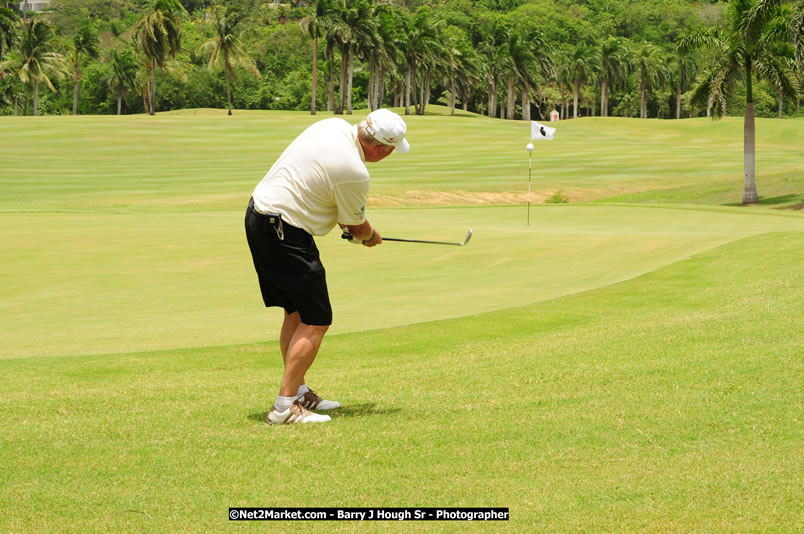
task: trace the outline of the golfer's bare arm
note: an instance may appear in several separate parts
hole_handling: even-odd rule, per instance
[[[339,225],[351,234],[354,238],[364,241],[364,246],[372,247],[383,242],[380,233],[374,229],[367,219],[365,222],[359,225]]]

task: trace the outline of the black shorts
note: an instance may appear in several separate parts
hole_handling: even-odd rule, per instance
[[[284,238],[280,238],[270,217],[256,212],[252,198],[246,212],[245,223],[246,233],[264,302],[266,307],[277,306],[284,308],[287,313],[299,312],[302,323],[310,325],[330,325],[332,321],[332,311],[327,288],[324,265],[320,262],[319,252],[312,236],[304,230],[282,222],[282,231]]]

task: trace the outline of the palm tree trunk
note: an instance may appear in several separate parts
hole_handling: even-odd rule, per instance
[[[347,110],[346,114],[351,116],[352,112],[352,98],[353,76],[353,63],[354,53],[351,47],[350,47],[348,55],[348,61],[347,96]]]
[[[646,89],[643,83],[640,86],[640,118],[644,119],[647,118],[646,103]]]
[[[17,94],[15,94],[14,99],[14,116],[17,116],[18,114],[18,100],[19,98]]]
[[[425,76],[425,84],[424,96],[421,103],[421,114],[423,115],[425,111],[426,107],[429,102],[431,95],[431,79],[432,73],[430,69],[428,69]]]
[[[578,107],[580,91],[581,81],[580,79],[576,79],[574,85],[573,109],[573,118],[578,118]]]
[[[376,108],[382,107],[385,97],[386,86],[385,81],[385,69],[384,64],[380,63],[378,71],[378,77],[377,82],[378,86]]]
[[[513,77],[509,77],[507,81],[507,107],[506,118],[510,120],[514,120],[515,106],[515,94],[513,84]]]
[[[73,105],[72,114],[77,115],[78,94],[79,76],[79,70],[77,60],[74,64],[74,74],[73,79],[74,77],[73,94]]]
[[[420,89],[423,84],[422,76],[419,71],[414,71],[412,78],[412,102],[415,112],[418,113],[420,101]]]
[[[150,114],[155,116],[155,106],[156,84],[156,62],[155,57],[152,61],[151,78],[150,95],[149,99],[150,109]]]
[[[425,86],[426,71],[421,72],[421,78],[420,83],[417,84],[417,88],[418,90],[416,94],[417,96],[415,104],[416,114],[419,115],[423,115],[423,109]]]
[[[344,45],[341,56],[340,80],[339,93],[339,101],[335,113],[338,114],[343,114],[345,107],[346,87],[346,83],[348,59],[348,45]]]
[[[378,108],[377,98],[379,90],[378,77],[378,62],[374,54],[371,54],[369,64],[370,62],[369,69],[368,100],[369,109],[372,111]]]
[[[117,98],[117,115],[121,115],[121,112],[122,96],[118,95]]]
[[[744,185],[743,204],[751,204],[758,202],[758,194],[756,189],[755,172],[755,133],[754,104],[751,102],[746,105],[744,128]]]
[[[375,93],[376,89],[375,85],[376,71],[376,62],[373,54],[371,54],[369,58],[369,77],[367,87],[367,104],[371,112],[375,109]]]
[[[413,64],[409,63],[406,75],[405,92],[405,115],[410,115],[410,99],[412,76]]]
[[[450,113],[451,116],[455,114],[455,97],[456,87],[455,83],[454,78],[450,78],[450,95],[449,99]]]
[[[317,50],[318,46],[318,38],[317,35],[314,39],[313,48],[313,61],[312,70],[311,93],[311,115],[316,115],[316,98],[317,76],[317,66],[318,54]]]
[[[39,82],[38,78],[34,78],[34,99],[33,116],[38,116],[38,98],[39,86]]]
[[[601,82],[601,104],[600,117],[608,117],[608,83],[606,79],[602,79]]]
[[[497,115],[497,109],[496,111],[497,104],[496,100],[497,96],[497,92],[496,81],[492,75],[489,81],[489,87],[488,110],[488,116],[494,119]]]
[[[746,93],[746,107],[744,123],[744,183],[743,204],[751,204],[758,202],[758,194],[756,189],[755,172],[755,129],[754,108],[752,90],[752,57],[748,56],[745,59]]]
[[[224,68],[225,72],[226,88],[227,92],[228,114],[230,117],[232,114],[232,105],[231,98],[230,81],[230,77],[229,66],[225,64]]]
[[[334,111],[334,58],[330,57],[329,62],[329,75],[328,84],[327,107],[327,111]]]
[[[379,81],[378,79],[379,87],[377,106],[378,108],[382,107],[385,100],[386,92],[385,69],[384,65],[381,63],[379,71]]]
[[[676,93],[676,119],[680,119],[681,115],[681,83],[680,80],[677,84]]]
[[[529,89],[526,83],[522,93],[521,105],[522,111],[522,119],[526,121],[530,121],[531,119],[530,105],[529,94]]]
[[[778,118],[781,119],[783,118],[783,94],[781,89],[777,89],[778,97]]]

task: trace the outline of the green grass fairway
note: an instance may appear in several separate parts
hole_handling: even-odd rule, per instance
[[[799,530],[804,466],[801,410],[804,298],[804,120],[757,120],[759,206],[739,207],[742,184],[742,121],[589,119],[561,122],[555,141],[535,145],[532,205],[527,226],[527,124],[466,115],[447,117],[437,106],[430,115],[408,118],[411,153],[373,165],[369,217],[385,236],[459,242],[470,227],[475,233],[466,248],[389,242],[373,250],[346,244],[335,232],[317,239],[327,271],[336,320],[307,379],[314,389],[345,404],[326,425],[274,428],[263,423],[281,377],[281,361],[276,344],[281,311],[263,309],[244,234],[243,217],[250,192],[288,141],[316,118],[300,113],[192,110],[147,117],[0,117],[0,524],[0,532],[215,532],[237,527],[227,521],[228,506],[504,506],[512,509],[509,523],[266,523],[249,527],[276,532],[496,531],[503,532],[789,532]],[[541,201],[559,189],[570,196],[570,204],[550,205]]]
[[[347,407],[325,426],[271,428],[262,423],[280,367],[273,345],[263,344],[110,356],[0,360],[3,383],[0,407],[0,502],[8,512],[0,522],[3,531],[217,531],[227,529],[227,507],[240,505],[305,506],[510,506],[511,524],[482,526],[497,531],[790,531],[799,522],[802,463],[800,417],[803,339],[798,319],[804,314],[801,233],[752,237],[704,253],[627,282],[557,300],[453,320],[329,338],[311,377],[317,386],[341,399]],[[315,525],[322,531],[409,531],[386,524],[345,524]],[[470,526],[432,523],[426,530],[462,532]],[[271,525],[284,532],[297,525]]]
[[[244,235],[242,211],[155,213],[109,213],[102,210],[97,213],[30,213],[0,214],[6,232],[1,239],[9,261],[0,262],[0,315],[6,328],[0,353],[7,357],[107,353],[253,342],[277,338],[282,311],[264,312]],[[371,218],[387,236],[460,241],[471,226],[475,235],[465,248],[387,242],[373,250],[348,245],[335,233],[319,240],[328,274],[336,320],[331,333],[390,327],[519,306],[625,280],[734,239],[769,231],[804,230],[803,217],[772,213],[742,214],[735,210],[710,211],[579,205],[533,207],[528,228],[525,207],[414,209],[383,209],[374,211]]]

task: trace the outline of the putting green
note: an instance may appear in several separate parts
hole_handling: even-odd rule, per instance
[[[368,330],[468,315],[541,301],[622,281],[740,237],[776,231],[804,231],[804,218],[769,211],[752,214],[734,208],[709,211],[663,207],[544,205],[533,207],[528,227],[525,206],[464,208],[372,210],[371,219],[386,236],[460,242],[469,227],[475,231],[469,245],[462,247],[387,242],[373,250],[348,244],[335,232],[317,240],[326,266],[335,315],[332,332]],[[166,348],[194,347],[263,341],[277,337],[282,312],[263,308],[243,231],[243,212],[225,211],[202,213],[0,213],[4,259],[0,266],[0,323],[4,324],[1,357],[129,352]]]

